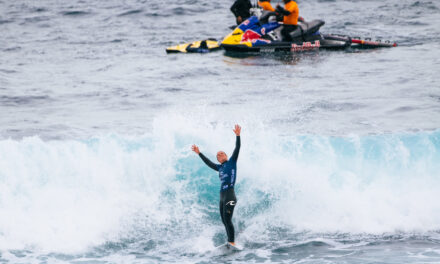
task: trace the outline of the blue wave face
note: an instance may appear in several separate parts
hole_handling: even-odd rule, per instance
[[[215,130],[203,132],[208,136],[195,137],[184,131],[164,133],[134,138],[114,136],[100,137],[82,141],[43,141],[35,137],[20,140],[4,140],[0,142],[0,213],[10,217],[0,219],[0,249],[36,247],[56,251],[80,251],[87,248],[125,239],[132,241],[156,241],[151,246],[172,241],[223,241],[224,234],[218,214],[219,187],[220,183],[216,172],[206,167],[198,157],[189,151],[191,144],[198,141],[203,152],[214,160],[217,146],[223,146],[227,154],[233,151],[234,137]],[[440,217],[440,205],[436,202],[440,178],[439,172],[440,156],[440,132],[343,137],[299,136],[291,138],[273,137],[271,133],[262,131],[242,136],[242,149],[238,161],[236,190],[238,201],[234,219],[240,236],[255,239],[269,239],[275,230],[284,232],[341,233],[426,232],[439,229]]]

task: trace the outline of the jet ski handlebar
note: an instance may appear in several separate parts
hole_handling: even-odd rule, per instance
[[[278,14],[277,12],[269,11],[263,11],[263,12],[259,18],[259,21],[261,25],[266,24],[267,24],[270,17],[273,16],[277,16]]]

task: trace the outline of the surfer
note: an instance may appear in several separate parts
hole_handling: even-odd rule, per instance
[[[218,151],[217,155],[217,159],[220,164],[216,164],[211,161],[200,152],[199,147],[195,145],[191,146],[193,151],[200,156],[200,157],[207,166],[219,172],[219,177],[221,182],[220,197],[220,213],[222,221],[225,227],[228,239],[228,243],[235,246],[234,228],[232,221],[233,212],[237,201],[234,190],[236,178],[236,165],[240,148],[240,137],[241,127],[237,124],[233,130],[236,135],[236,143],[235,148],[229,161],[225,151]]]

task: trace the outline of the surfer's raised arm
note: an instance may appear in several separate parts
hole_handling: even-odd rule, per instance
[[[203,161],[206,165],[212,169],[217,171],[219,170],[218,167],[219,165],[216,164],[211,161],[201,153],[197,145],[193,145],[192,147],[192,151],[194,151]]]
[[[239,152],[241,144],[240,139],[241,127],[239,125],[235,125],[235,128],[233,130],[236,135],[236,145],[233,153],[231,157],[231,159],[236,160],[238,159]]]

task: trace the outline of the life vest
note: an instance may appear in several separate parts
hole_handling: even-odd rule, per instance
[[[258,1],[258,5],[262,8],[264,9],[262,10],[270,11],[274,12],[275,10],[272,6],[269,1]]]
[[[286,4],[285,5],[284,9],[290,12],[290,15],[286,16],[284,16],[283,23],[287,25],[297,25],[298,21],[299,13],[299,9],[297,4],[295,1],[291,1]]]

